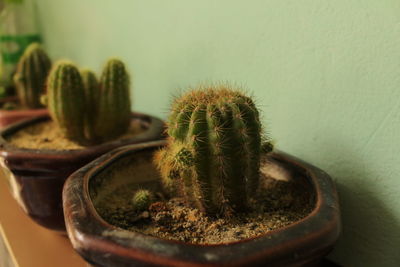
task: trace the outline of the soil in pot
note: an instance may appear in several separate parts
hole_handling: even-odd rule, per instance
[[[112,165],[105,171],[98,174],[90,180],[90,194],[97,212],[104,220],[110,224],[123,229],[139,232],[150,236],[196,244],[216,244],[233,242],[265,234],[273,230],[287,226],[307,216],[313,209],[315,205],[315,198],[313,189],[305,177],[298,174],[294,176],[288,168],[278,164],[272,164],[265,156],[262,163],[261,174],[262,181],[260,197],[252,203],[249,212],[236,214],[229,218],[210,217],[194,208],[187,207],[182,198],[168,198],[161,192],[160,185],[156,182],[158,174],[151,162],[151,154],[134,160],[127,158],[122,159]],[[147,210],[139,212],[134,210],[131,200],[136,190],[145,188],[155,192],[156,201]],[[128,181],[134,177],[139,177],[134,173],[140,173],[144,181]]]
[[[86,148],[66,138],[61,131],[59,127],[57,127],[56,123],[50,120],[30,125],[21,129],[12,135],[7,137],[7,141],[12,145],[21,148],[47,150],[73,150]],[[141,120],[135,119],[137,120],[131,120],[130,126],[127,132],[116,139],[119,140],[129,139],[146,130],[146,127]]]

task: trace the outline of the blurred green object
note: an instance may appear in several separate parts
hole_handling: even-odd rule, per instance
[[[45,87],[46,79],[51,67],[51,61],[44,49],[37,43],[31,43],[26,49],[18,62],[15,73],[13,77],[14,85],[21,106],[27,108],[34,109],[43,107],[40,101],[40,97],[45,91]]]
[[[38,30],[34,5],[34,0],[5,0],[0,3],[0,85],[3,89],[4,94],[0,94],[0,98],[3,95],[7,95],[12,92],[9,88],[13,86],[12,77],[15,71],[16,65],[19,59],[28,45],[34,42],[40,42],[41,40]]]
[[[2,109],[7,110],[13,110],[17,109],[17,107],[16,103],[12,102],[7,102],[3,105]]]
[[[15,45],[19,48],[16,50],[11,49],[8,51],[2,51],[2,61],[6,64],[16,64],[23,53],[26,47],[27,47],[32,43],[41,41],[40,35],[36,34],[25,34],[23,35],[0,35],[0,44],[3,43],[6,47],[9,43],[11,45]]]
[[[2,98],[6,96],[6,88],[2,85],[0,85],[0,98]]]

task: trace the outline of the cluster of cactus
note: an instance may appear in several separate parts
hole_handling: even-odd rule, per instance
[[[20,59],[17,66],[16,72],[13,77],[17,94],[23,108],[30,108],[34,109],[42,107],[40,100],[41,95],[44,93],[46,79],[51,68],[51,60],[38,43],[32,43],[26,49]]]
[[[130,118],[130,99],[129,76],[123,63],[117,59],[110,59],[106,64],[104,68],[99,83],[95,74],[89,70],[84,70],[80,71],[73,63],[62,61],[58,62],[53,68],[50,73],[47,82],[47,96],[46,100],[49,111],[52,118],[58,125],[67,138],[83,145],[90,145],[104,142],[114,138],[124,133],[129,126]]]
[[[259,180],[260,155],[263,149],[272,150],[272,145],[262,145],[263,142],[270,144],[263,134],[258,111],[252,99],[239,90],[233,90],[223,84],[217,87],[201,88],[190,91],[174,101],[168,123],[168,145],[156,154],[155,161],[160,171],[164,188],[171,194],[183,196],[188,204],[210,214],[225,215],[247,210],[250,199],[258,192]]]

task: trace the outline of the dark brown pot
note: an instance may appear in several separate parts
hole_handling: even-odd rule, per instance
[[[6,137],[27,126],[50,119],[47,115],[14,124],[0,132],[0,162],[8,180],[12,194],[26,213],[35,221],[39,224],[47,228],[58,231],[65,231],[65,227],[62,208],[62,188],[67,177],[76,170],[103,154],[121,146],[161,139],[164,131],[164,123],[160,120],[151,116],[139,113],[132,113],[132,120],[139,120],[145,131],[130,139],[114,141],[91,147],[79,150],[53,151],[55,150],[37,150],[17,148],[6,142]]]
[[[288,226],[270,232],[258,237],[230,243],[217,245],[196,245],[162,239],[124,230],[111,225],[104,221],[95,210],[94,201],[102,192],[96,188],[105,181],[111,183],[103,173],[110,166],[119,160],[129,157],[135,162],[151,157],[151,152],[166,144],[164,140],[135,145],[117,149],[101,157],[74,173],[67,181],[64,187],[63,194],[64,213],[69,237],[75,250],[89,262],[98,266],[273,266],[311,266],[318,263],[333,247],[338,237],[340,230],[340,213],[336,189],[330,177],[323,171],[309,164],[291,156],[277,151],[271,155],[271,163],[283,167],[283,171],[295,176],[302,176],[314,188],[316,203],[314,210],[305,218]],[[137,173],[129,182],[144,180],[142,173]],[[156,174],[153,179],[158,179]]]
[[[0,109],[0,129],[1,129],[11,124],[27,119],[31,118],[48,114],[48,113],[47,109],[37,109],[15,110],[6,110]],[[0,105],[2,105],[7,102],[17,102],[17,97],[7,97],[0,100]]]

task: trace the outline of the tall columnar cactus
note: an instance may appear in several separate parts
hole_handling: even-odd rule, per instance
[[[169,192],[183,195],[189,204],[211,214],[219,214],[226,215],[234,211],[244,211],[248,206],[248,201],[257,191],[259,183],[259,173],[262,136],[258,110],[252,100],[239,91],[232,90],[227,86],[217,86],[219,87],[194,90],[184,95],[173,103],[172,110],[168,124],[169,145],[156,155],[156,161],[161,172],[163,184]]]
[[[130,98],[130,85],[129,76],[123,63],[123,62],[117,59],[110,59],[106,64],[103,70],[100,81],[100,91],[98,113],[98,118],[101,118],[96,125],[96,131],[99,137],[104,141],[115,137],[125,132],[129,126],[131,105]]]
[[[95,73],[87,69],[83,69],[85,70],[81,70],[81,74],[83,82],[84,87],[85,99],[86,107],[87,107],[85,115],[85,135],[88,140],[92,140],[91,143],[96,143],[97,139],[97,135],[95,129],[98,109],[98,104],[100,93],[98,80],[97,79]]]
[[[28,46],[18,63],[16,72],[13,78],[15,83],[17,93],[22,106],[26,108],[39,108],[42,106],[40,102],[40,95],[44,92],[46,79],[51,67],[51,61],[46,53],[38,43],[33,43]]]
[[[85,93],[83,81],[79,72],[76,66],[69,62],[61,61],[55,65],[48,78],[47,87],[48,85],[47,102],[49,111],[52,118],[59,126],[66,137],[81,144],[88,143],[85,134],[85,113],[89,108],[85,100]]]

